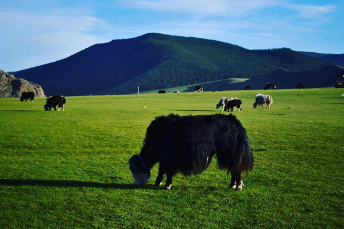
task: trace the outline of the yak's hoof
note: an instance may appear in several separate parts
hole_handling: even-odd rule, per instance
[[[237,186],[235,190],[238,191],[242,190],[242,186]]]
[[[155,185],[155,186],[159,186],[163,183],[162,182],[158,183],[160,182],[156,182]]]
[[[232,185],[232,184],[229,185],[229,189],[230,188],[234,189],[238,191],[238,190],[242,190],[242,187],[245,186],[243,182],[242,181],[241,185],[236,185],[236,183]]]
[[[165,185],[164,189],[166,190],[170,190],[172,186],[172,184],[168,184],[170,185]]]

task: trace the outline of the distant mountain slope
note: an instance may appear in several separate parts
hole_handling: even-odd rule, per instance
[[[296,72],[290,71],[280,70],[276,70],[268,74],[264,75],[259,75],[245,82],[231,85],[227,90],[242,90],[245,85],[251,85],[253,90],[259,89],[263,90],[267,82],[274,83],[277,85],[277,89],[284,89],[295,88],[298,83],[305,83],[307,88],[333,87],[335,86],[336,78],[335,76],[344,70],[344,68],[332,65],[328,65],[320,70],[304,70]]]
[[[301,52],[303,53],[310,56],[327,62],[333,64],[344,66],[344,54],[326,54],[310,52]]]
[[[266,74],[277,69],[284,69],[292,71],[321,69],[326,65],[323,61],[286,48],[270,50],[248,50],[238,46],[211,40],[164,35],[151,33],[136,38],[120,40],[114,40],[108,43],[94,45],[65,59],[33,68],[15,72],[16,76],[38,83],[43,87],[47,95],[61,94],[68,95],[98,94],[105,91],[110,94],[120,94],[136,92],[138,85],[141,91],[186,85],[229,78],[250,78],[259,74]]]

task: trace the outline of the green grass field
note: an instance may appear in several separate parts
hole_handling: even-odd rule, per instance
[[[44,112],[45,99],[36,99],[32,102],[20,102],[17,98],[0,98],[0,228],[209,228],[344,228],[344,222],[344,118],[344,89],[324,88],[320,89],[263,91],[234,91],[170,94],[157,94],[83,97],[68,97],[64,112]],[[230,179],[224,170],[218,170],[215,159],[208,169],[200,175],[187,177],[177,174],[173,180],[173,186],[170,191],[154,187],[158,166],[153,167],[150,183],[141,188],[135,188],[128,164],[128,159],[140,150],[146,129],[152,120],[157,116],[173,113],[184,115],[198,115],[222,113],[214,107],[222,96],[236,96],[243,100],[243,112],[233,112],[247,130],[255,158],[254,171],[244,175],[245,186],[241,192],[228,189]],[[274,101],[270,109],[253,109],[254,98],[257,92],[271,93]]]

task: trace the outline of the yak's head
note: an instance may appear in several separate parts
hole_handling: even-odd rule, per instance
[[[257,103],[254,103],[253,106],[253,108],[256,108],[257,107]]]
[[[146,167],[146,166],[141,156],[142,155],[133,155],[129,160],[129,167],[132,173],[132,175],[134,179],[134,184],[137,186],[141,186],[147,183],[150,177],[150,169]]]
[[[49,108],[47,104],[45,105],[44,106],[45,111],[48,111]]]

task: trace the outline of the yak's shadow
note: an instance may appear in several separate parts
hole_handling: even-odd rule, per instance
[[[33,186],[54,187],[89,187],[94,188],[115,189],[135,189],[139,188],[132,184],[118,184],[112,183],[112,184],[93,182],[74,181],[64,180],[18,180],[4,179],[0,179],[0,186]],[[151,186],[145,186],[145,188],[149,188],[147,189],[154,188]]]
[[[163,186],[156,186],[152,184],[147,184],[143,186],[138,187],[133,184],[116,184],[114,183],[110,184],[94,182],[73,181],[65,180],[20,180],[4,179],[0,179],[0,186],[31,186],[54,187],[77,187],[96,188],[113,189],[126,190],[137,189],[164,190]],[[180,190],[189,190],[193,189],[202,190],[224,190],[229,188],[227,187],[223,187],[201,186],[195,186],[189,187],[179,186],[175,186],[171,189]]]
[[[42,110],[0,110],[0,112],[27,112],[25,113],[33,112],[42,111],[43,110],[44,111],[43,107]]]
[[[199,110],[193,109],[195,110],[188,109],[190,110],[175,110],[177,111],[181,111],[194,112],[200,111],[201,112],[214,112],[214,110]]]

